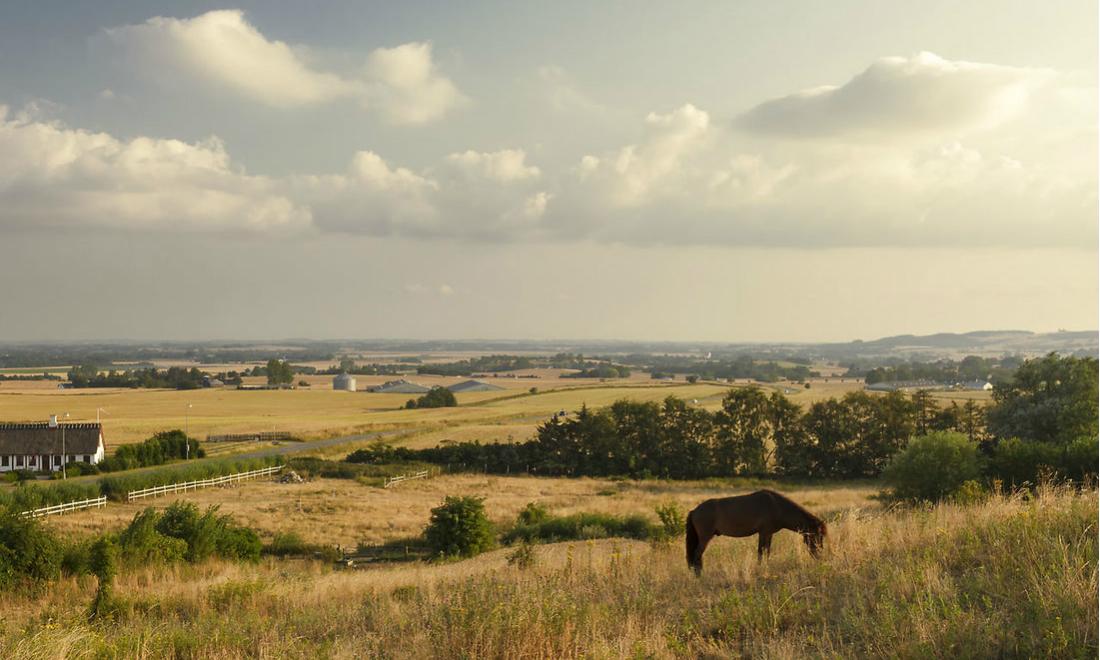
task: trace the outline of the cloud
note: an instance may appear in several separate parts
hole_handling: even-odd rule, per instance
[[[524,151],[519,149],[507,149],[501,151],[486,153],[470,150],[460,153],[451,154],[447,158],[448,163],[458,171],[468,176],[479,177],[504,183],[538,178],[540,174],[539,168],[535,166],[529,166],[525,163],[526,155]]]
[[[871,138],[895,138],[915,133],[992,127],[1017,113],[1034,90],[1052,75],[1049,71],[943,59],[932,53],[922,52],[910,57],[883,57],[842,86],[821,86],[761,103],[736,119],[735,124],[745,130],[767,135],[804,138],[844,135]]]
[[[975,86],[988,97],[969,106],[1002,110],[969,113],[967,121],[912,119],[881,119],[883,104],[863,94],[873,116],[883,139],[856,139],[836,116],[831,121],[835,132],[805,139],[741,130],[690,103],[637,118],[635,136],[620,145],[578,156],[573,165],[551,168],[530,162],[521,148],[457,151],[421,167],[406,167],[368,148],[353,152],[342,171],[274,177],[247,174],[216,137],[197,143],[146,137],[127,139],[69,128],[40,118],[43,105],[10,118],[0,114],[0,225],[7,227],[87,226],[177,231],[323,232],[355,235],[492,242],[579,242],[729,246],[795,246],[809,248],[856,246],[1095,246],[1097,236],[1096,91],[1054,77],[1013,101],[1012,113],[1002,113],[1005,96],[1001,85]],[[933,65],[953,76],[960,66],[924,56],[915,65],[921,78]],[[991,64],[960,67],[988,72]]]
[[[249,175],[232,163],[222,143],[215,138],[192,144],[176,140],[139,137],[125,142],[107,134],[70,129],[59,123],[38,120],[24,113],[9,119],[7,107],[0,106],[0,226],[32,228],[71,227],[104,227],[163,231],[294,232],[310,225],[310,210],[291,200],[271,178]]]
[[[154,17],[141,24],[106,29],[106,39],[123,53],[128,62],[154,81],[165,86],[176,86],[180,80],[194,81],[236,93],[266,105],[283,108],[329,103],[345,99],[357,100],[365,108],[377,108],[388,121],[397,124],[416,124],[437,120],[466,99],[449,79],[439,73],[433,63],[430,43],[410,43],[391,48],[378,48],[369,54],[361,71],[346,75],[324,70],[311,61],[308,49],[265,37],[239,10],[215,10],[187,19]]]
[[[366,98],[369,103],[377,104],[391,123],[400,124],[418,124],[437,120],[450,110],[464,103],[466,99],[449,79],[439,74],[432,60],[432,48],[430,43],[408,43],[394,48],[380,48],[373,51],[368,57],[365,69],[367,84]]]

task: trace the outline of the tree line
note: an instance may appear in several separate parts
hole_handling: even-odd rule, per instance
[[[538,427],[535,437],[522,443],[444,443],[437,447],[414,450],[380,444],[351,454],[348,462],[420,461],[499,473],[527,472],[555,476],[618,476],[684,479],[718,476],[777,476],[842,479],[876,477],[911,438],[946,430],[963,435],[986,455],[1008,465],[1017,460],[1065,461],[1068,455],[1083,456],[1091,446],[1094,464],[1097,433],[1097,359],[1051,356],[1022,364],[1013,381],[994,390],[994,404],[987,407],[972,401],[940,407],[925,391],[909,396],[897,391],[879,395],[857,392],[815,403],[804,409],[778,392],[769,394],[758,388],[731,389],[723,398],[721,409],[713,413],[671,396],[660,403],[621,400],[602,410],[583,408],[575,415],[555,416]],[[1019,475],[1036,466],[1017,469]],[[1010,450],[1015,458],[1004,458]]]

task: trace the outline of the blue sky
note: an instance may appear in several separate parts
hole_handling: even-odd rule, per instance
[[[6,5],[0,15],[0,339],[140,337],[547,337],[734,340],[831,340],[909,332],[1012,327],[1043,329],[1097,326],[1097,8],[1093,2],[759,3],[323,3],[42,3]],[[216,309],[217,323],[196,320]],[[87,321],[64,323],[76,311]]]

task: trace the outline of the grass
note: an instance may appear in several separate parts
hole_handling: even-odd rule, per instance
[[[420,535],[433,509],[449,494],[484,495],[487,513],[493,521],[509,525],[530,501],[545,505],[553,515],[566,516],[586,511],[614,515],[644,514],[656,521],[653,511],[657,506],[671,501],[687,511],[706,498],[749,492],[767,484],[781,489],[818,514],[831,517],[848,510],[879,506],[872,498],[878,490],[873,485],[856,483],[795,486],[745,480],[682,482],[654,481],[622,481],[589,478],[563,479],[462,474],[451,474],[402,483],[387,490],[348,479],[316,479],[302,484],[284,484],[269,480],[253,480],[236,487],[207,489],[133,503],[113,502],[106,508],[47,518],[47,523],[71,535],[87,535],[123,525],[146,506],[162,508],[181,498],[204,507],[215,504],[239,521],[257,530],[265,540],[293,530],[307,543],[354,547],[360,543],[372,545]]]
[[[438,658],[705,657],[1095,657],[1097,652],[1097,492],[1044,487],[1036,497],[996,497],[979,504],[884,510],[851,506],[835,512],[828,544],[820,562],[810,558],[795,534],[777,534],[769,562],[756,563],[754,542],[719,537],[708,551],[704,576],[696,580],[685,565],[682,547],[614,539],[536,546],[530,561],[509,563],[510,548],[458,563],[396,565],[342,572],[320,562],[266,560],[255,566],[219,562],[126,572],[116,580],[117,614],[114,622],[88,626],[83,613],[95,590],[94,579],[63,579],[40,595],[6,594],[0,605],[0,656],[15,658],[79,657],[350,657]]]

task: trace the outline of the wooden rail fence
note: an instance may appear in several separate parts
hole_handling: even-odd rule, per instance
[[[384,481],[384,488],[388,488],[398,483],[409,480],[426,478],[430,476],[430,470],[423,470],[412,474],[404,474],[386,478]]]
[[[290,432],[265,432],[245,433],[217,434],[207,435],[206,441],[212,443],[217,442],[258,441],[281,441],[295,439]]]
[[[127,492],[127,501],[133,501],[148,497],[154,497],[214,486],[236,483],[248,479],[271,475],[280,471],[284,466],[278,465],[222,476],[185,482],[181,482],[131,491]]]
[[[35,509],[22,512],[21,515],[34,518],[91,508],[96,508],[105,507],[107,500],[106,496],[100,496],[100,497],[68,502]]]

